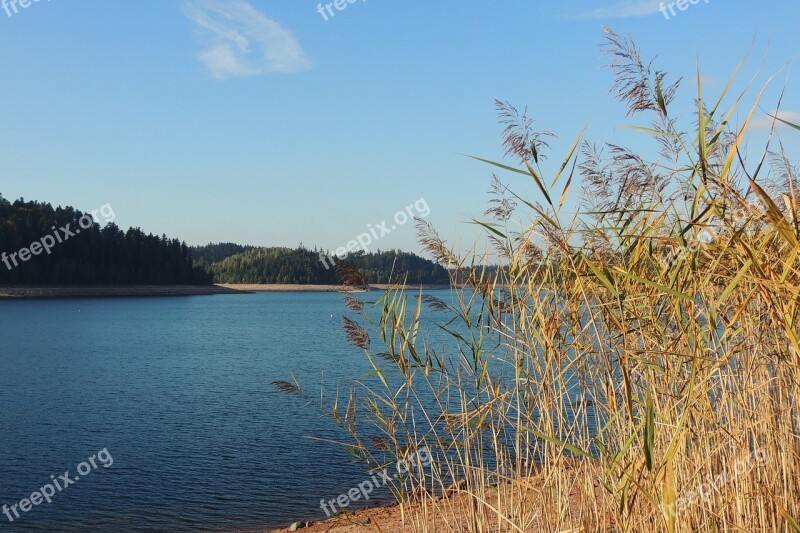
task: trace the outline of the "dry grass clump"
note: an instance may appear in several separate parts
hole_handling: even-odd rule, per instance
[[[721,109],[734,79],[714,102],[705,99],[699,78],[691,132],[682,130],[670,107],[680,87],[644,62],[633,44],[607,29],[606,44],[617,81],[613,90],[634,116],[649,114],[651,122],[639,130],[655,140],[654,158],[611,144],[601,149],[578,138],[548,180],[541,168],[549,134],[536,134],[527,115],[499,102],[507,152],[518,164],[491,163],[505,173],[523,175],[541,201],[530,201],[495,178],[496,199],[487,214],[496,220],[481,223],[494,243],[503,268],[482,268],[480,258],[458,258],[425,222],[419,227],[423,246],[454,273],[453,303],[408,297],[403,290],[390,290],[372,306],[354,307],[375,332],[372,339],[356,322],[346,321],[348,338],[363,349],[375,369],[373,377],[359,381],[338,418],[353,437],[352,449],[373,467],[381,468],[427,445],[437,458],[430,469],[413,469],[393,487],[400,499],[417,502],[406,520],[408,531],[800,532],[800,227],[796,169],[775,139],[754,159],[745,145],[757,99],[741,128],[730,125],[746,94],[734,95],[731,108]],[[451,340],[443,349],[425,329],[431,314]],[[579,213],[567,217],[562,206],[581,181]],[[447,512],[448,501],[464,505],[458,512]]]

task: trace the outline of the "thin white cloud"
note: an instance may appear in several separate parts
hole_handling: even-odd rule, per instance
[[[215,79],[255,76],[271,73],[294,73],[310,69],[312,63],[293,33],[260,12],[244,0],[187,0],[183,5],[182,12],[193,24],[204,47],[199,57]]]
[[[772,129],[773,125],[777,128],[789,128],[791,127],[782,122],[776,120],[772,117],[775,116],[787,122],[800,126],[800,112],[784,111],[777,112],[774,110],[767,115],[761,116],[752,121],[752,128],[760,130],[767,130]]]
[[[584,13],[582,18],[601,19],[630,18],[648,16],[659,12],[659,0],[620,0],[614,5],[603,7],[598,7]]]

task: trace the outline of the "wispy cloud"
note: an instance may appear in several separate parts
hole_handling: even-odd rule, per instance
[[[205,64],[214,78],[221,79],[262,75],[269,73],[295,73],[311,68],[312,63],[293,33],[260,12],[250,4],[242,0],[187,0],[183,5],[182,12],[193,24],[205,48],[199,55],[200,61]]]
[[[768,130],[772,128],[773,124],[778,128],[789,128],[789,126],[782,122],[775,120],[772,116],[776,116],[784,121],[800,126],[800,112],[782,111],[777,112],[774,110],[767,115],[759,117],[752,122],[753,129]]]
[[[598,7],[583,13],[581,18],[602,19],[627,18],[640,17],[651,15],[659,12],[659,0],[619,0],[616,4],[603,7]]]

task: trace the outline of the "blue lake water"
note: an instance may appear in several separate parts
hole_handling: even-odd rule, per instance
[[[12,523],[0,513],[0,531],[260,531],[297,520],[321,517],[320,499],[334,497],[365,479],[365,467],[349,462],[349,456],[329,443],[304,438],[347,440],[335,424],[297,396],[277,391],[270,382],[295,377],[318,399],[320,382],[343,383],[370,370],[362,353],[346,343],[340,317],[346,311],[337,293],[263,293],[176,298],[98,299],[0,302],[0,505],[12,506],[66,471],[75,478],[78,465],[105,448],[114,463],[106,469],[97,458],[91,472],[26,513]]]

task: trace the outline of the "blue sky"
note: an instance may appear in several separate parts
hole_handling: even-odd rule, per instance
[[[464,222],[483,213],[489,198],[491,168],[463,157],[464,153],[499,159],[502,139],[493,101],[497,98],[528,108],[538,127],[559,134],[551,159],[552,164],[586,125],[588,139],[638,146],[641,136],[625,128],[624,108],[608,94],[613,78],[601,53],[602,23],[635,39],[646,57],[657,56],[658,67],[686,79],[680,102],[692,104],[696,64],[700,64],[711,97],[719,91],[742,57],[752,51],[738,88],[763,65],[756,87],[784,67],[765,98],[765,109],[773,109],[781,88],[786,90],[782,108],[789,117],[800,117],[800,97],[794,63],[800,55],[797,23],[800,7],[796,0],[703,0],[666,18],[656,1],[551,1],[357,0],[325,21],[313,0],[135,0],[42,0],[23,9],[17,0],[17,12],[0,10],[0,162],[0,191],[8,200],[23,197],[90,210],[111,202],[119,224],[179,237],[191,244],[226,241],[264,245],[320,245],[333,250],[422,197],[430,208],[429,221],[462,248],[475,241],[477,232]],[[419,250],[411,223],[382,238],[373,248]],[[529,184],[517,181],[518,188],[536,198]],[[793,144],[791,131],[781,132]]]

